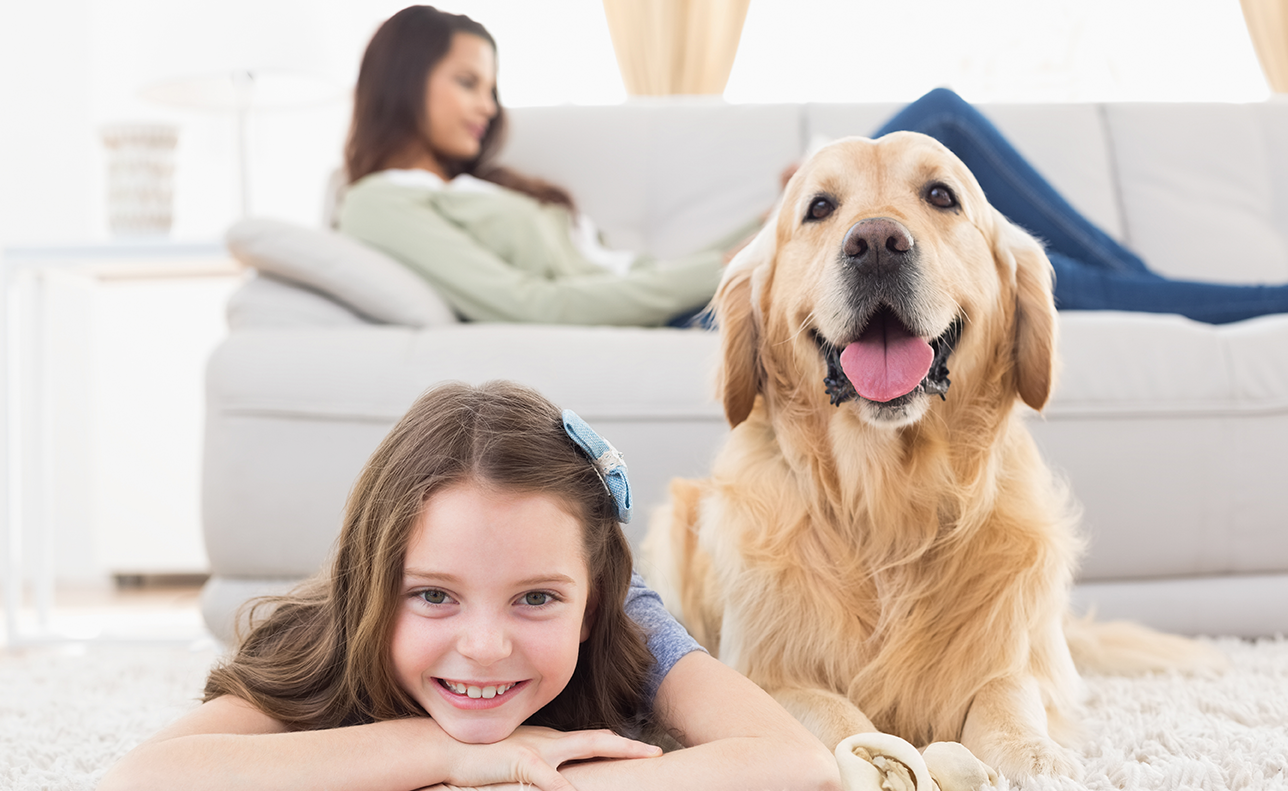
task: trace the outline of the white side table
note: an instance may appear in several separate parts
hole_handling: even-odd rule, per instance
[[[225,278],[230,288],[242,275],[242,268],[219,243],[182,243],[160,240],[83,246],[6,248],[0,254],[0,327],[4,337],[0,347],[0,461],[0,568],[3,574],[6,645],[65,639],[52,625],[57,549],[51,518],[59,496],[54,487],[52,439],[58,414],[49,401],[54,355],[67,341],[53,337],[59,326],[48,314],[50,287],[57,280],[70,278],[89,283],[116,281],[176,282],[176,278]],[[33,590],[36,619],[34,632],[20,621],[27,585]]]

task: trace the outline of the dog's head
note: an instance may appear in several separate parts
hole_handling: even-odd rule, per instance
[[[723,346],[722,395],[728,420],[734,426],[747,418],[758,394],[790,401],[822,399],[874,426],[899,427],[917,422],[940,400],[970,385],[989,386],[1011,404],[1017,396],[1036,410],[1045,406],[1052,384],[1056,325],[1050,264],[1038,243],[990,206],[974,177],[958,158],[931,137],[902,131],[874,140],[850,138],[828,145],[804,163],[790,181],[776,215],[731,263],[715,299]]]

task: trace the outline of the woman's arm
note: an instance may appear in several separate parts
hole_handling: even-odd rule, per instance
[[[563,762],[596,757],[639,758],[657,755],[658,749],[603,731],[583,731],[566,734],[539,728],[522,728],[500,743],[472,746],[455,741],[428,718],[420,717],[336,729],[288,732],[282,724],[240,699],[225,696],[206,703],[129,753],[105,775],[98,791],[157,789],[293,789],[342,788],[348,791],[406,791],[440,783],[466,787],[521,782],[544,791],[573,791],[571,784],[555,770]]]
[[[560,770],[579,791],[590,791],[629,788],[635,791],[680,791],[690,789],[705,791],[765,791],[841,789],[837,762],[824,745],[758,686],[705,653],[693,651],[680,660],[664,678],[655,701],[655,711],[662,726],[676,734],[685,748],[648,761],[604,761],[573,765]]]
[[[722,274],[720,252],[704,252],[651,267],[638,267],[621,276],[589,265],[588,271],[551,276],[514,265],[481,244],[464,229],[439,214],[431,203],[405,188],[366,179],[350,189],[343,206],[340,229],[395,258],[429,281],[459,314],[470,320],[585,325],[661,325],[678,313],[703,306],[714,293]]]

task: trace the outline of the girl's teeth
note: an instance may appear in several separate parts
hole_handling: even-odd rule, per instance
[[[459,695],[466,695],[473,699],[491,699],[508,691],[514,684],[481,687],[444,680],[444,684],[452,691]]]

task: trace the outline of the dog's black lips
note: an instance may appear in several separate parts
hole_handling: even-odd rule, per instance
[[[944,401],[950,384],[947,361],[960,337],[963,326],[961,319],[957,317],[944,333],[930,341],[934,356],[928,373],[914,390],[882,405],[898,406],[920,393],[938,395]],[[832,405],[836,406],[860,397],[841,367],[839,349],[815,331],[814,338],[822,353],[828,369],[823,381]]]

